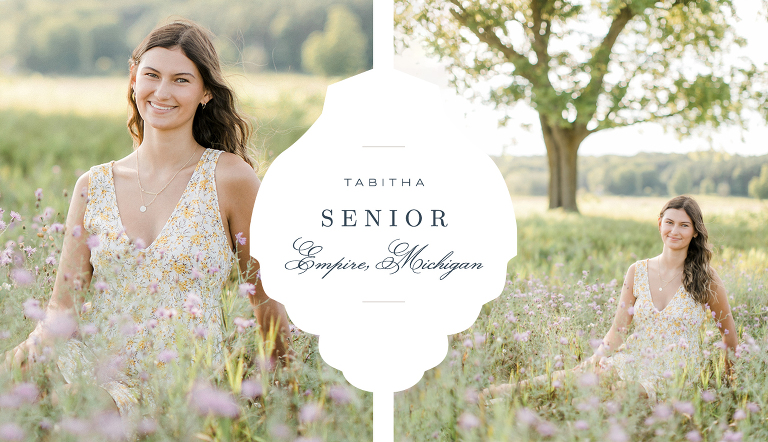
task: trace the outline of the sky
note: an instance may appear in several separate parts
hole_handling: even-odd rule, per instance
[[[537,113],[528,106],[522,103],[504,111],[493,109],[491,105],[474,104],[457,95],[448,82],[444,64],[428,56],[417,44],[395,56],[394,68],[439,85],[448,110],[465,116],[466,127],[478,141],[478,148],[491,155],[507,154],[517,156],[546,155]],[[631,156],[641,152],[687,153],[692,151],[712,149],[740,155],[759,155],[768,154],[768,125],[755,114],[746,130],[730,127],[711,134],[711,141],[704,137],[688,137],[681,140],[671,131],[666,133],[660,124],[648,123],[627,127],[600,131],[584,139],[578,153],[586,156],[621,155]],[[741,19],[736,31],[749,42],[746,47],[733,52],[735,56],[743,55],[749,57],[758,65],[768,64],[768,53],[763,44],[768,40],[768,19],[758,13],[759,0],[735,0],[736,13]],[[507,127],[498,128],[498,121],[506,111],[512,118]]]

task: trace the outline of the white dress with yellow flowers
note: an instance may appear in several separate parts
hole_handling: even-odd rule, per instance
[[[203,336],[214,352],[213,361],[221,361],[222,335],[221,292],[235,261],[235,255],[229,247],[220,214],[215,183],[215,169],[221,151],[207,148],[199,161],[177,205],[156,239],[146,247],[131,242],[122,224],[116,201],[112,163],[91,167],[84,226],[91,250],[94,295],[89,310],[82,315],[81,324],[94,323],[90,327],[96,334],[70,340],[58,360],[58,366],[67,382],[73,382],[77,377],[92,376],[115,400],[121,415],[131,414],[142,399],[152,402],[151,395],[145,394],[151,367],[162,367],[175,357],[178,330],[184,330],[187,336]]]
[[[689,379],[699,374],[703,361],[703,341],[702,334],[707,316],[704,306],[694,301],[682,284],[667,306],[661,312],[652,303],[648,274],[648,260],[635,263],[634,287],[632,292],[636,298],[632,323],[634,331],[617,350],[618,351],[606,359],[607,365],[614,367],[622,380],[637,382],[643,386],[650,398],[656,399],[657,393],[663,394],[666,390],[668,381],[686,372]]]

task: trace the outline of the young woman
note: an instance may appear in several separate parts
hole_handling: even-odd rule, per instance
[[[593,371],[599,375],[615,371],[623,384],[634,383],[642,386],[642,394],[652,399],[664,392],[667,379],[684,370],[689,376],[694,377],[700,372],[703,358],[701,331],[708,317],[714,318],[726,347],[735,350],[737,343],[735,327],[723,282],[710,264],[712,253],[700,208],[694,199],[686,196],[678,196],[666,203],[658,217],[658,227],[663,245],[662,253],[656,257],[636,262],[628,268],[613,324],[602,343],[591,357],[573,369],[574,372]],[[514,388],[510,383],[491,387],[484,393],[496,396],[510,392]],[[521,382],[520,386],[548,381],[547,375]],[[565,371],[553,372],[553,379],[564,379]],[[630,323],[634,326],[632,334],[626,337]],[[726,366],[730,373],[730,364],[726,357]]]
[[[149,358],[150,349],[175,348],[176,324],[163,319],[189,310],[190,315],[178,315],[177,319],[213,346],[214,358],[221,359],[222,345],[220,294],[234,264],[254,287],[249,296],[263,334],[271,327],[278,331],[273,358],[287,355],[288,321],[283,306],[267,298],[258,275],[259,262],[249,256],[250,219],[260,183],[247,152],[251,127],[235,108],[235,96],[223,79],[218,56],[207,32],[192,22],[180,21],[154,29],[134,51],[130,60],[129,114],[128,127],[134,142],[134,151],[121,160],[95,166],[78,179],[69,210],[60,264],[45,320],[9,355],[15,363],[23,365],[35,358],[80,306],[78,290],[90,284],[95,287],[94,297],[81,321],[111,315],[110,328],[103,330],[107,347],[124,365],[113,376],[98,380],[123,415],[135,407],[139,399],[137,378],[156,358]],[[72,381],[83,362],[93,358],[93,352],[81,340],[71,339],[56,362],[67,383]]]

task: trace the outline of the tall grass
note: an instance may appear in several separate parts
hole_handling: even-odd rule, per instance
[[[485,305],[471,329],[448,338],[452,345],[443,363],[426,373],[417,385],[395,396],[395,440],[404,441],[544,440],[549,441],[613,440],[703,441],[768,440],[766,369],[768,365],[767,293],[768,276],[768,211],[764,203],[746,199],[704,198],[700,200],[716,251],[713,263],[726,284],[739,336],[735,381],[729,384],[722,376],[723,362],[715,345],[720,333],[709,323],[705,342],[710,355],[702,373],[676,374],[674,387],[658,404],[641,399],[627,390],[592,385],[590,379],[570,378],[559,385],[541,386],[483,408],[477,394],[492,383],[508,382],[573,366],[592,353],[592,341],[603,337],[611,322],[624,274],[631,263],[660,253],[656,216],[664,201],[657,198],[597,198],[585,195],[580,200],[582,215],[547,212],[544,198],[513,198],[518,217],[518,256],[509,262],[508,284],[499,298]],[[173,359],[153,348],[152,358],[169,361],[146,374],[157,408],[143,407],[146,417],[133,428],[148,440],[371,441],[372,427],[371,395],[349,385],[340,372],[324,364],[317,350],[317,338],[293,328],[291,345],[298,359],[288,368],[269,369],[261,357],[270,350],[251,326],[239,331],[235,318],[250,318],[249,302],[239,295],[237,276],[233,274],[222,295],[226,342],[224,364],[215,364],[206,341],[192,334],[180,340]],[[0,112],[0,221],[0,254],[11,260],[0,264],[0,353],[13,348],[34,328],[34,321],[25,317],[34,299],[44,308],[51,291],[63,237],[54,225],[63,223],[76,177],[90,166],[128,155],[130,144],[122,115],[89,115],[6,108]],[[93,381],[84,377],[69,394],[55,378],[52,354],[25,375],[18,371],[0,371],[0,440],[120,440],[120,435],[106,430],[115,422]],[[256,141],[265,162],[298,137],[318,114],[323,100],[312,91],[297,99],[276,93],[270,103],[249,102],[263,131]],[[80,329],[98,350],[98,334],[108,326],[111,318],[95,318]],[[31,284],[10,275],[14,269],[32,278]],[[94,287],[83,291],[83,303],[91,299]],[[57,391],[61,402],[54,407],[51,396]],[[22,220],[11,222],[11,211],[18,213]],[[169,369],[174,374],[167,382],[161,380]]]

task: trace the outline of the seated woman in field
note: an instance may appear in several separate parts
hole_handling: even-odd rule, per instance
[[[695,377],[702,370],[703,356],[702,330],[709,315],[716,321],[726,347],[735,350],[737,343],[735,327],[723,282],[710,264],[712,254],[700,207],[691,197],[679,196],[664,204],[658,219],[658,227],[663,245],[662,253],[658,256],[633,263],[628,269],[612,326],[592,356],[572,369],[573,373],[593,372],[598,375],[617,374],[621,385],[638,384],[642,387],[641,394],[652,399],[666,391],[666,381],[675,374],[683,371],[690,377]],[[498,396],[511,392],[515,387],[511,384],[503,384],[486,389],[485,395]],[[518,383],[517,388],[550,381],[547,375]],[[563,381],[566,374],[565,370],[552,373],[553,380]],[[630,324],[634,324],[632,333],[626,337]],[[730,365],[726,355],[726,367],[730,373]]]
[[[131,412],[142,399],[138,387],[146,377],[150,365],[162,365],[175,358],[179,330],[202,337],[214,361],[221,361],[223,350],[221,294],[234,264],[245,274],[250,300],[263,333],[271,327],[278,332],[272,357],[281,357],[287,354],[288,320],[283,306],[267,298],[258,275],[259,263],[249,256],[250,219],[260,183],[248,154],[251,126],[235,107],[235,94],[224,81],[217,54],[207,32],[193,22],[179,21],[155,29],[135,49],[130,60],[129,113],[128,128],[134,141],[134,151],[122,159],[93,167],[78,179],[68,213],[60,263],[46,316],[24,342],[7,354],[7,360],[27,368],[64,329],[65,338],[76,334],[74,317],[82,312],[82,323],[91,329],[81,327],[78,334],[83,337],[97,332],[93,322],[102,317],[104,341],[69,339],[56,364],[67,383],[89,371],[93,377],[95,347],[104,347],[121,368],[99,378],[99,386],[108,393],[121,415]],[[87,308],[81,308],[80,289],[92,285],[94,296]]]

